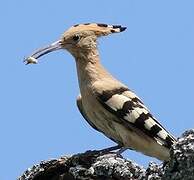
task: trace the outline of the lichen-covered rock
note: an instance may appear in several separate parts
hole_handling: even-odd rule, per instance
[[[17,179],[19,180],[72,180],[76,179],[85,180],[117,180],[142,179],[145,175],[145,171],[146,170],[129,160],[124,159],[121,155],[114,153],[102,154],[97,151],[88,151],[88,152],[80,154],[75,155],[70,157],[61,157],[60,159],[45,161],[42,162],[38,165],[33,166],[33,167],[26,170],[22,176]]]
[[[194,180],[194,129],[184,133],[182,137],[178,139],[177,143],[174,144],[171,150],[171,157],[170,161],[163,164],[159,165],[153,162],[149,164],[148,168],[146,169],[129,160],[125,159],[120,155],[116,153],[107,153],[100,151],[89,151],[71,156],[64,156],[58,159],[51,160],[47,161],[43,161],[39,164],[32,167],[26,170],[23,175],[18,178],[18,180],[84,180]]]
[[[147,167],[146,172],[144,178],[141,180],[161,180],[162,177],[164,173],[163,166],[163,164],[161,164],[159,165],[154,162],[150,162],[148,168]]]
[[[89,180],[93,179],[98,180],[98,179],[109,180],[116,180],[141,179],[145,174],[145,169],[132,162],[129,160],[124,159],[122,156],[115,153],[111,153],[99,155],[93,153],[96,153],[92,151],[84,154],[81,154],[73,156],[70,161],[73,162],[73,167],[69,168],[69,173],[76,179]]]
[[[171,160],[167,165],[165,169],[165,173],[162,179],[163,180],[194,180],[194,129],[187,131],[183,134],[181,138],[179,138],[177,143],[172,147],[171,154]]]
[[[114,179],[126,179],[126,180],[131,178],[132,179],[139,179],[144,175],[145,171],[143,168],[144,167],[141,167],[129,160],[124,159],[116,154],[106,154],[97,158],[95,163],[92,166],[94,170],[96,176],[110,177]]]
[[[54,159],[45,161],[41,161],[40,164],[35,165],[30,168],[29,168],[17,179],[20,180],[51,180],[55,178],[57,173],[59,173],[62,168],[64,172],[67,168],[67,164],[65,162],[70,158],[66,156],[65,156],[58,159]]]

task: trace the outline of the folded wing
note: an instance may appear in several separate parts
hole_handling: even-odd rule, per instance
[[[152,138],[159,144],[168,148],[170,148],[172,144],[176,141],[174,137],[168,133],[166,129],[151,115],[149,111],[142,102],[133,92],[126,88],[122,87],[117,89],[105,91],[99,94],[97,94],[97,98],[100,103],[110,112],[117,116],[120,122],[127,126],[127,124],[131,125],[135,127],[146,134],[148,136]]]

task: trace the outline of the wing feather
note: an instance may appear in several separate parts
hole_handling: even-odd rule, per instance
[[[159,144],[164,146],[170,148],[172,144],[176,141],[174,137],[168,133],[166,129],[151,115],[148,109],[143,103],[133,92],[128,89],[124,88],[120,88],[113,91],[104,91],[100,94],[97,95],[97,100],[110,112],[116,115],[120,121],[120,123],[127,123],[133,126],[142,131],[147,135],[152,138],[156,140]]]

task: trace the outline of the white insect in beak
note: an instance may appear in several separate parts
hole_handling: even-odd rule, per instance
[[[38,58],[39,58],[44,55],[49,53],[50,52],[55,51],[61,49],[62,49],[62,47],[61,40],[57,41],[48,46],[47,46],[43,48],[39,49],[33,53],[33,54],[24,59],[24,62],[26,65],[31,64],[37,64],[38,62]]]
[[[38,60],[31,56],[30,56],[26,58],[25,57],[24,63],[25,61],[26,65],[31,64],[37,64],[38,62]]]

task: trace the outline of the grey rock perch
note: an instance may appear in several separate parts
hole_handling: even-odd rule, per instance
[[[99,151],[89,151],[71,156],[64,156],[58,159],[43,161],[39,164],[27,169],[17,180],[76,180],[74,179],[83,180],[148,180],[194,180],[194,128],[184,133],[173,146],[171,150],[171,158],[169,162],[165,164],[158,165],[155,163],[150,163],[147,169],[144,168],[129,160],[123,158],[121,155],[113,153],[104,154]]]
[[[168,163],[166,167],[164,176],[163,176],[162,180],[194,180],[194,129],[187,131],[183,134],[181,138],[179,138],[177,143],[173,145],[171,152],[171,159],[169,163]]]

